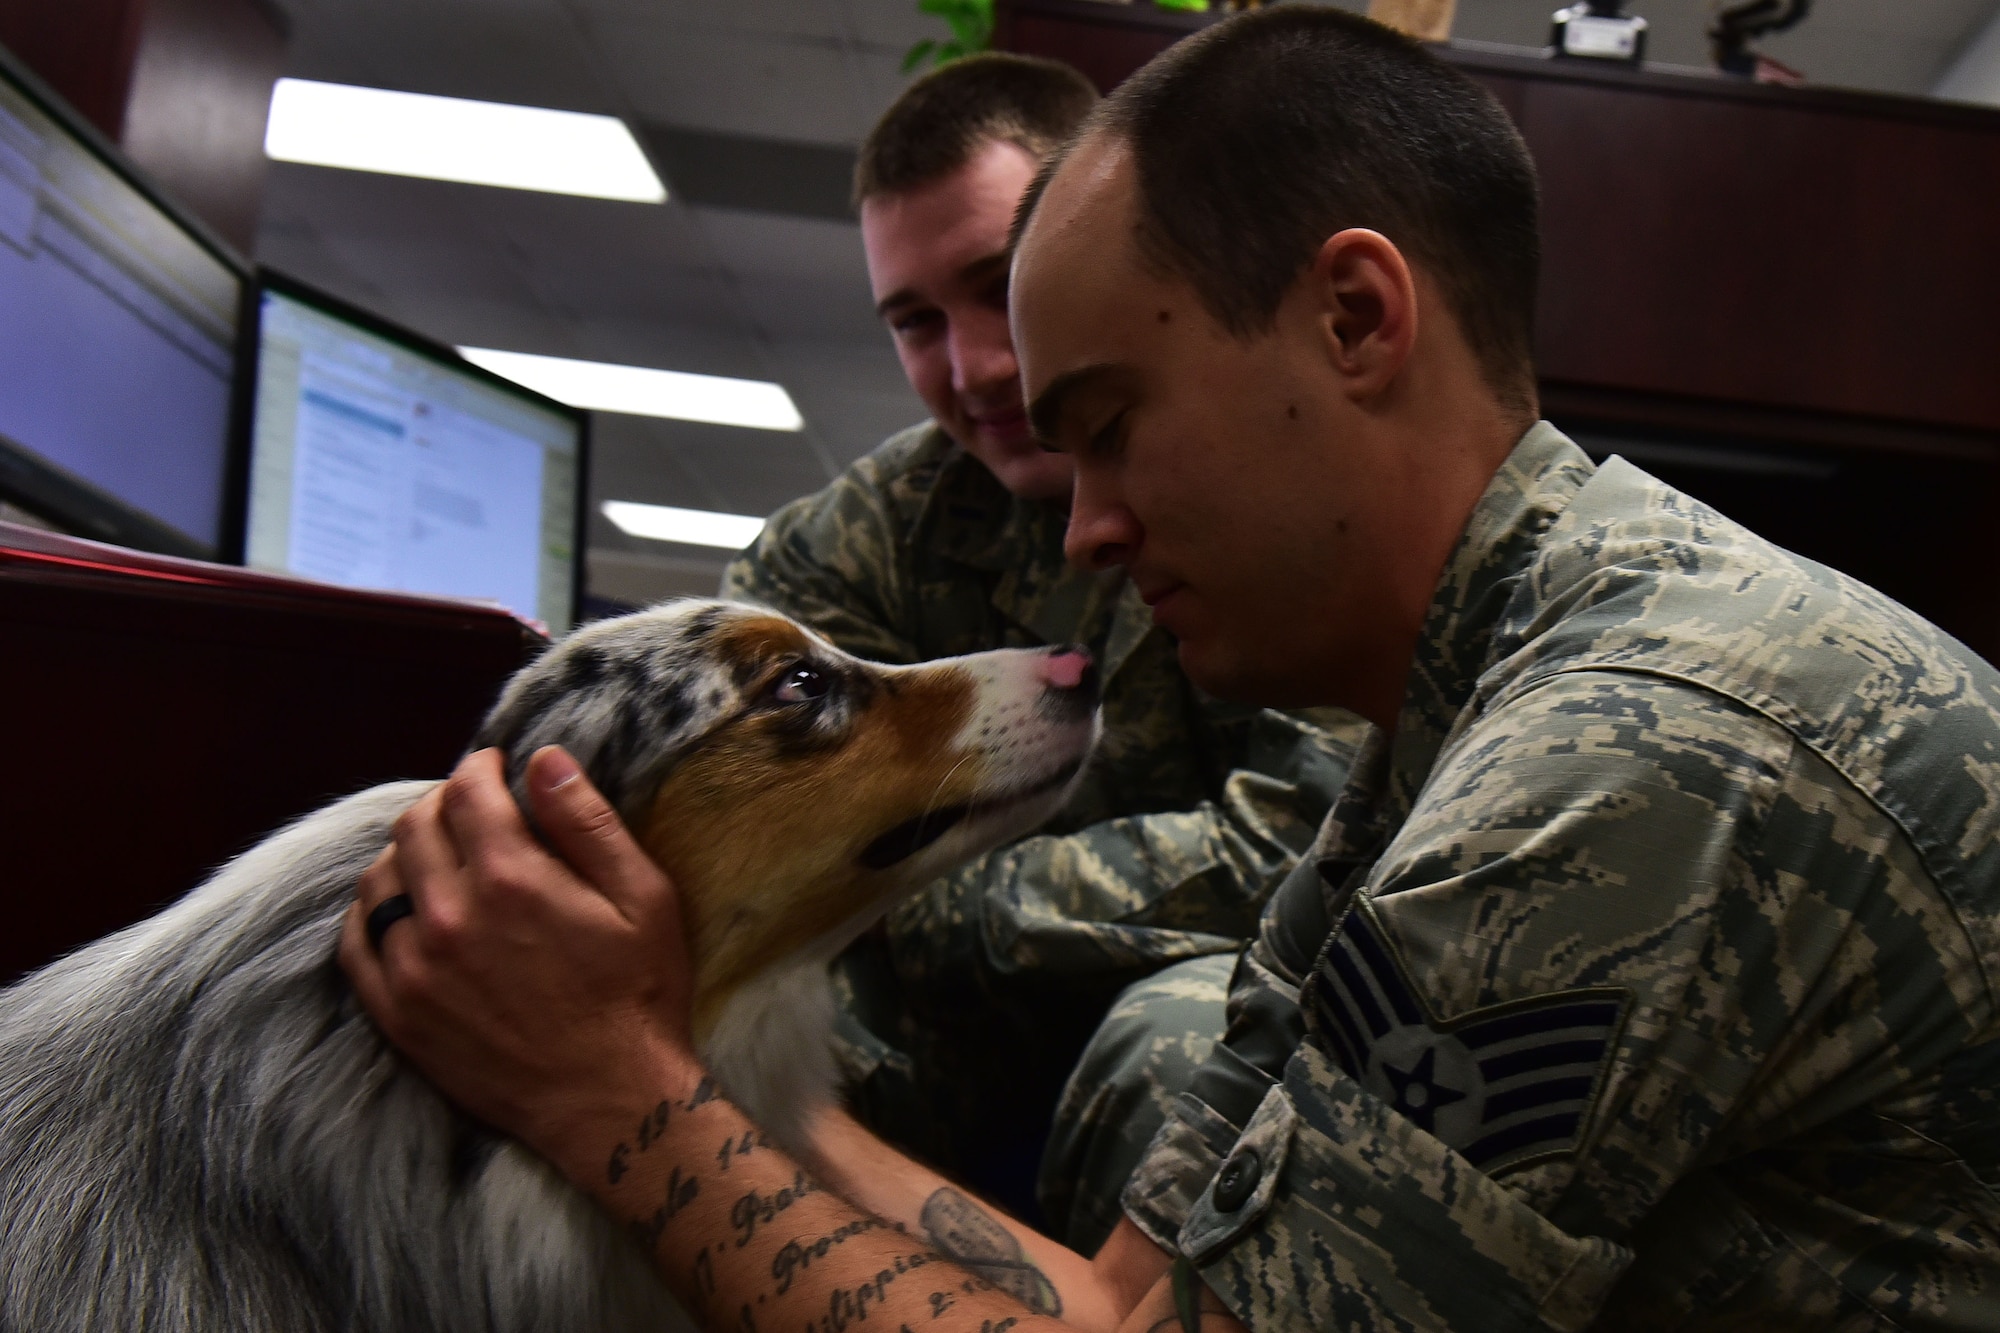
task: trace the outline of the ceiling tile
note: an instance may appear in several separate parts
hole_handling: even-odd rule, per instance
[[[822,39],[841,39],[846,18],[837,0],[750,0],[746,3],[723,4],[710,0],[589,0],[573,6],[584,28],[596,34],[605,23],[637,21],[681,30],[737,33],[755,37]]]
[[[795,497],[821,489],[831,477],[799,435],[601,414],[593,415],[593,460],[591,490],[594,505],[609,498],[762,516]]]
[[[699,509],[728,510],[728,498],[701,474],[683,465],[673,441],[677,423],[597,412],[592,418],[592,455],[589,486],[593,514],[605,499],[621,499]]]
[[[898,60],[913,45],[921,40],[947,38],[951,32],[943,20],[921,12],[913,0],[833,0],[835,7],[843,13],[847,28],[861,44],[887,48],[895,53]]]
[[[591,596],[639,608],[674,597],[709,597],[716,594],[729,554],[667,544],[652,544],[657,550],[637,551],[603,548],[592,548],[586,567],[586,589]]]
[[[292,0],[287,6],[294,20],[288,68],[291,75],[454,96],[596,111],[613,111],[593,53],[569,7],[558,0]]]
[[[679,126],[641,124],[635,129],[674,197],[683,205],[802,217],[824,221],[853,222],[854,212],[850,200],[856,153],[844,147],[694,130]]]
[[[664,20],[618,19],[594,26],[594,38],[603,62],[639,119],[735,134],[833,144],[858,144],[877,110],[855,97],[846,51],[836,37],[775,38],[683,26]]]

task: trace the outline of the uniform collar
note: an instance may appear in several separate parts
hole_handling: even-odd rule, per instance
[[[1000,613],[1047,644],[1071,642],[1101,645],[1103,677],[1112,678],[1153,627],[1150,611],[1120,569],[1093,575],[1073,570],[1062,558],[1062,538],[1068,515],[1057,505],[1017,498],[1007,491],[983,464],[954,444],[945,458],[918,525],[928,549],[945,559],[997,575],[989,601]]]
[[[1408,812],[1488,663],[1495,629],[1549,527],[1595,470],[1587,456],[1548,422],[1539,422],[1522,437],[1486,488],[1443,572],[1420,635],[1388,762],[1386,794],[1400,812]]]

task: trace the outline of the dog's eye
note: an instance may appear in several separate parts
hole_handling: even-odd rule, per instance
[[[780,676],[773,690],[773,699],[783,703],[798,703],[819,699],[826,695],[830,688],[830,682],[820,672],[808,667],[800,666],[789,669]]]

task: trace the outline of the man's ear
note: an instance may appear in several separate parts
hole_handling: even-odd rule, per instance
[[[1326,354],[1353,398],[1371,398],[1385,390],[1400,372],[1415,347],[1418,322],[1418,299],[1413,273],[1397,246],[1376,231],[1358,228],[1341,231],[1326,240],[1312,260],[1304,280],[1324,339]]]

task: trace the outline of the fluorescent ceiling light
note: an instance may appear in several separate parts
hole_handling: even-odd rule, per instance
[[[284,78],[273,89],[264,150],[276,160],[408,176],[657,204],[668,195],[627,126],[615,117]]]
[[[783,431],[800,431],[805,423],[784,387],[774,383],[460,346],[459,352],[471,361],[517,383],[576,407],[612,412]]]
[[[602,502],[602,513],[626,534],[646,539],[741,550],[749,545],[764,528],[764,520],[756,517],[613,500]]]

